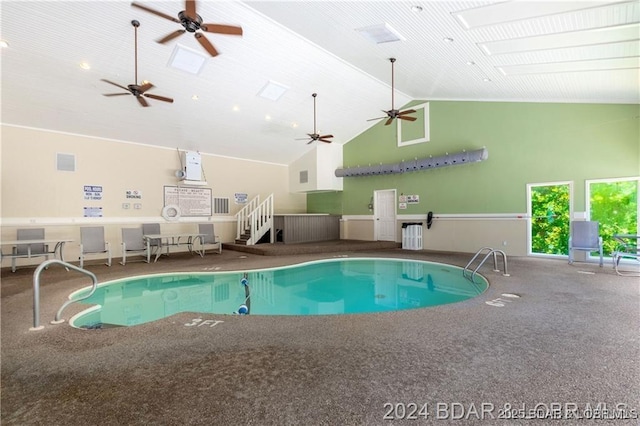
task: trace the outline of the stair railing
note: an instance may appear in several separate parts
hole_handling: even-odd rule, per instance
[[[260,195],[257,195],[244,206],[236,215],[237,222],[236,239],[239,239],[241,235],[245,233],[250,227],[250,221],[249,217],[250,213],[256,209],[260,203]]]
[[[273,194],[270,194],[267,198],[254,209],[249,215],[249,219],[251,236],[247,242],[247,245],[254,245],[268,231],[273,228],[273,219],[274,211]],[[274,232],[270,232],[270,241],[272,244],[275,240]]]

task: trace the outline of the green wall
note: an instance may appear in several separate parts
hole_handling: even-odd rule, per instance
[[[396,141],[396,122],[384,127],[384,119],[343,146],[344,167],[366,166],[370,164],[391,163],[452,153],[487,148],[489,159],[483,162],[401,174],[344,178],[344,190],[340,192],[309,194],[307,200],[307,212],[355,215],[370,214],[368,207],[374,190],[396,188],[399,194],[420,195],[420,203],[398,212],[405,214],[424,214],[429,211],[445,214],[498,213],[526,213],[526,184],[559,181],[574,181],[574,210],[585,211],[584,181],[588,179],[640,176],[640,105],[474,102],[432,101],[430,105],[430,141],[398,148]]]

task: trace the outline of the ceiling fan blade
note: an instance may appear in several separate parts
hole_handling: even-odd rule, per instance
[[[332,141],[321,138],[317,139],[322,142],[329,143],[333,142]]]
[[[368,121],[372,121],[379,120],[385,118],[387,118],[387,116],[383,116],[385,117],[379,117],[366,120]]]
[[[136,7],[151,13],[169,20],[173,21],[177,23],[181,22],[176,18],[155,10],[142,5],[135,2],[132,2],[132,7]]]
[[[212,33],[216,33],[230,35],[235,35],[242,36],[243,32],[242,28],[238,26],[227,25],[208,23],[204,23],[206,24],[201,24],[200,28],[204,31]]]
[[[186,0],[185,3],[185,12],[187,16],[193,19],[197,19],[196,7],[195,0]]]
[[[143,96],[161,101],[166,102],[173,103],[174,101],[174,100],[170,98],[152,94],[144,94]]]
[[[101,79],[101,81],[108,83],[120,88],[129,92],[129,90],[128,88],[121,85],[105,79]]]
[[[389,117],[387,121],[385,122],[385,126],[390,125],[393,121],[393,117]]]
[[[324,136],[319,136],[319,139],[325,139],[331,138],[335,137],[332,135],[322,135]]]
[[[146,83],[141,86],[140,86],[138,90],[141,94],[145,92],[155,86],[152,85],[154,84],[148,83]]]
[[[398,114],[398,116],[414,113],[416,112],[415,110],[411,109],[409,110],[400,111]]]
[[[141,96],[138,96],[136,97],[139,102],[143,107],[147,107],[149,106],[145,99]]]
[[[199,33],[195,33],[194,35],[195,37],[202,46],[203,47],[208,51],[211,56],[217,56],[218,52],[205,36]]]
[[[308,141],[307,144],[308,145],[314,142],[316,140],[312,139]]]
[[[185,33],[187,31],[185,30],[178,30],[174,32],[169,34],[161,39],[157,40],[158,43],[163,44]]]
[[[414,121],[418,118],[409,116],[402,116],[400,115],[396,118],[409,121]]]
[[[131,93],[129,92],[125,93],[117,93],[107,94],[103,94],[103,96],[109,96],[107,97],[116,96],[127,95],[131,95]]]

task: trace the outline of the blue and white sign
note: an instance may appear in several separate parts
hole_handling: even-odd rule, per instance
[[[248,199],[248,194],[246,193],[235,193],[234,195],[235,203],[238,204],[246,204]]]
[[[102,207],[84,207],[84,217],[103,217],[103,211]]]

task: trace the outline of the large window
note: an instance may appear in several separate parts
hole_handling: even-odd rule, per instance
[[[638,234],[639,224],[639,216],[638,195],[640,183],[640,177],[629,178],[596,180],[586,181],[586,192],[588,196],[588,204],[587,209],[589,220],[599,221],[600,234],[603,238],[604,253],[609,256],[617,245],[613,235],[618,234]]]
[[[570,199],[572,187],[570,182],[557,182],[553,183],[531,184],[527,185],[528,193],[528,212],[530,219],[529,254],[558,255],[568,255],[568,245],[570,214]]]

